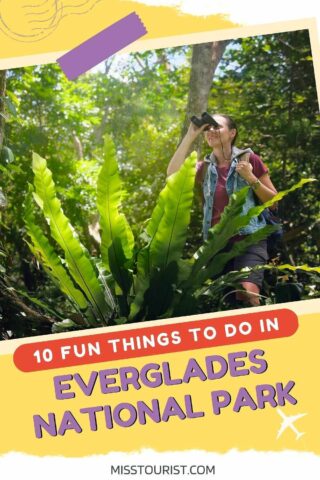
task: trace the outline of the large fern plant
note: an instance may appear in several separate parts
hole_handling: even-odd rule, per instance
[[[83,325],[94,326],[162,318],[196,313],[199,297],[209,288],[219,284],[221,272],[228,261],[245,251],[247,247],[267,237],[276,227],[268,225],[237,243],[226,254],[224,250],[230,239],[254,217],[292,191],[311,181],[305,178],[289,189],[279,193],[267,203],[253,207],[245,216],[241,214],[248,190],[248,187],[233,195],[218,224],[210,230],[208,240],[188,259],[183,259],[182,254],[186,240],[193,197],[196,157],[193,153],[184,163],[178,172],[168,178],[139,242],[143,247],[137,248],[130,225],[121,210],[122,186],[117,163],[115,148],[110,138],[105,137],[104,162],[98,178],[97,191],[97,207],[100,215],[101,237],[101,259],[92,259],[64,213],[57,195],[54,182],[46,161],[37,154],[33,155],[34,184],[26,202],[26,227],[29,238],[28,243],[35,256],[81,316]],[[49,226],[50,236],[37,224],[34,208],[36,203],[41,210]]]

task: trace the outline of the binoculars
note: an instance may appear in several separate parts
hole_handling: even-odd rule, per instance
[[[193,123],[199,128],[203,126],[204,124],[208,124],[208,126],[203,130],[209,130],[212,125],[214,128],[218,128],[222,126],[216,122],[213,117],[206,112],[204,112],[203,114],[202,112],[201,118],[195,117],[197,116],[192,116],[190,120]]]

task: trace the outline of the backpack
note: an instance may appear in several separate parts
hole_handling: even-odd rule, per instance
[[[283,238],[284,233],[281,219],[278,215],[278,209],[271,210],[270,208],[266,208],[261,214],[265,220],[267,224],[279,227],[267,237],[267,247],[270,257],[275,257],[279,251]]]
[[[276,256],[283,239],[284,231],[283,233],[282,221],[278,214],[278,208],[270,209],[268,206],[260,215],[266,220],[266,224],[275,226],[279,227],[267,237],[267,247],[270,257]],[[250,155],[244,153],[243,157],[243,161],[249,162]]]

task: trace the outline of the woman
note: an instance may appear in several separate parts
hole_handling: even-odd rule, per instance
[[[180,167],[189,153],[193,143],[200,134],[204,131],[206,142],[213,151],[210,155],[206,156],[205,160],[197,164],[197,181],[203,184],[204,209],[203,228],[204,239],[207,238],[209,228],[219,222],[222,213],[229,201],[229,196],[235,191],[239,190],[248,184],[250,188],[244,207],[244,212],[248,211],[256,203],[255,196],[262,204],[275,196],[277,192],[271,181],[267,168],[258,155],[254,154],[250,149],[240,150],[234,145],[237,134],[237,129],[234,121],[227,115],[217,114],[212,116],[220,127],[214,127],[207,124],[198,127],[191,123],[186,134],[170,162],[167,171],[168,176],[177,171]],[[249,247],[245,253],[234,259],[228,269],[238,270],[247,266],[264,265],[268,259],[266,241],[262,241],[255,245]],[[237,295],[237,299],[245,301],[254,306],[259,305],[259,295],[263,280],[263,271],[251,272],[247,279],[241,283],[245,293]],[[262,218],[257,217],[252,219],[247,227],[240,229],[239,234],[231,240],[237,241],[263,227],[266,221]]]

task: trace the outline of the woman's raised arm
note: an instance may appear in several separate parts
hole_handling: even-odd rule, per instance
[[[189,153],[193,143],[196,139],[203,131],[207,127],[207,123],[199,128],[191,122],[187,132],[177,149],[170,161],[167,170],[167,177],[178,171],[181,166]]]

